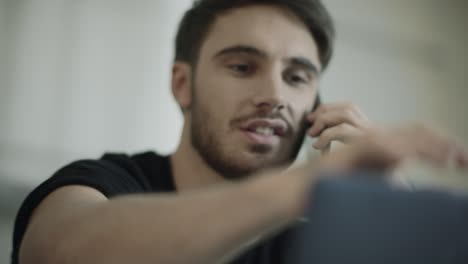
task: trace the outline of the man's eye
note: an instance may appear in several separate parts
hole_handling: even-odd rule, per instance
[[[299,82],[303,83],[301,82],[306,82],[302,77],[297,75],[293,75],[291,78],[291,81],[294,82]]]
[[[286,76],[286,81],[291,84],[296,85],[300,84],[307,83],[307,79],[299,75],[295,74],[291,75]]]
[[[228,66],[231,70],[239,74],[248,74],[252,69],[252,67],[250,65],[246,64],[232,64]]]

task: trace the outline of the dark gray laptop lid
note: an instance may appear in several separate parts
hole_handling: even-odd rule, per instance
[[[334,177],[319,181],[312,192],[306,215],[308,222],[301,224],[294,236],[295,241],[291,254],[291,263],[334,264],[350,263],[369,264],[381,263],[418,264],[427,264],[468,263],[468,198],[464,196],[456,196],[445,193],[430,191],[410,191],[397,190],[381,181],[367,175],[363,177],[338,178]]]

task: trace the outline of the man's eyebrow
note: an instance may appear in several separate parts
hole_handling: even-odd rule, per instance
[[[306,69],[316,74],[320,74],[320,70],[321,71],[318,66],[317,66],[312,62],[308,59],[303,57],[294,57],[289,59],[290,64],[298,66]]]
[[[232,46],[225,48],[215,54],[214,58],[216,58],[224,55],[233,54],[245,54],[263,58],[267,58],[268,54],[265,52],[255,47],[246,45],[234,45],[236,46]]]
[[[232,54],[245,54],[263,58],[267,58],[269,54],[255,47],[247,45],[236,45],[234,46],[227,47],[216,53],[215,58],[225,55]],[[316,74],[320,74],[320,69],[312,62],[308,59],[304,57],[293,57],[288,59],[289,63],[306,69]]]

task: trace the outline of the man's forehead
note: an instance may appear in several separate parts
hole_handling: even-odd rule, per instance
[[[262,5],[254,5],[234,9],[222,14],[215,20],[208,33],[200,51],[202,56],[213,57],[220,51],[228,47],[237,45],[240,43],[254,47],[273,57],[281,59],[293,57],[305,57],[319,66],[318,50],[314,40],[307,28],[300,20],[288,12],[278,7]]]

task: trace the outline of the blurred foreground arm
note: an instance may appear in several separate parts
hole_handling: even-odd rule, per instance
[[[20,252],[20,263],[218,263],[228,261],[245,249],[244,245],[261,236],[272,234],[292,223],[301,215],[307,193],[317,173],[323,170],[346,171],[371,168],[384,172],[394,168],[407,159],[417,158],[442,166],[452,157],[459,166],[466,167],[468,163],[466,151],[453,141],[422,126],[411,126],[397,129],[385,130],[376,129],[357,139],[349,145],[314,162],[288,172],[274,171],[267,172],[240,183],[227,183],[196,191],[179,194],[131,195],[109,200],[94,189],[77,186],[62,187],[48,196],[35,211],[23,240]]]
[[[35,211],[24,237],[20,251],[20,263],[194,263],[220,263],[231,259],[244,249],[244,245],[261,235],[277,230],[294,220],[297,195],[292,194],[300,192],[281,178],[285,176],[275,174],[270,177],[259,177],[244,183],[228,183],[196,191],[179,194],[149,194],[123,196],[109,200],[95,189],[81,186],[73,186],[63,187],[50,194]]]

